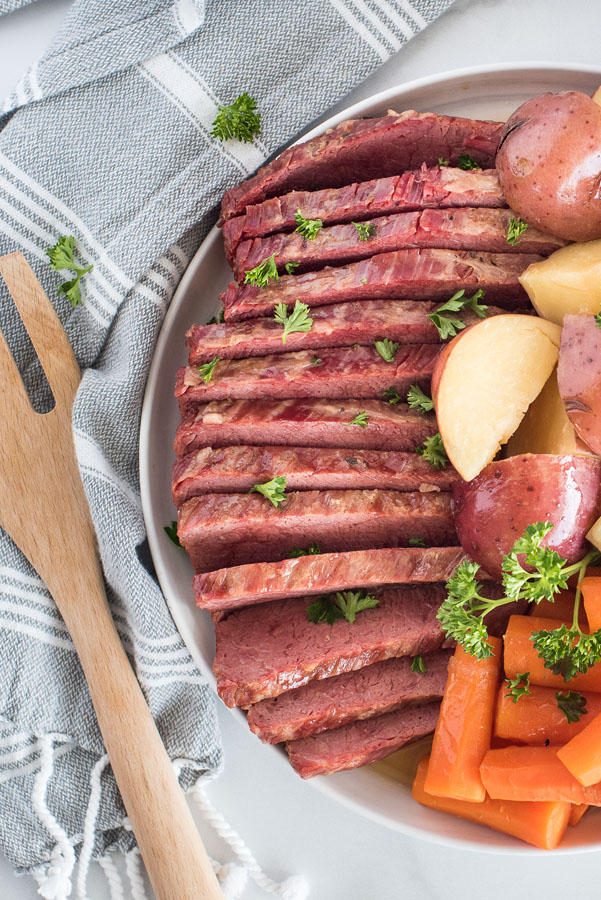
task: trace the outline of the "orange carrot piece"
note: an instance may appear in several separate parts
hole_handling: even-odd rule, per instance
[[[591,633],[601,628],[601,577],[585,575],[580,584],[583,598],[583,603]]]
[[[586,812],[590,808],[588,804],[573,804],[571,810],[568,824],[571,826],[575,826],[579,823]]]
[[[588,722],[601,711],[601,694],[588,692],[584,695],[587,702],[587,713],[576,722],[569,723],[565,715],[558,706],[555,688],[530,684],[530,694],[521,696],[515,704],[509,696],[506,683],[502,682],[497,697],[493,734],[498,738],[508,741],[536,745],[540,745],[548,741],[554,744],[565,744],[586,728]],[[571,681],[564,689],[570,690]]]
[[[502,645],[500,639],[490,637],[490,641],[495,655],[479,660],[467,653],[458,645],[449,664],[447,683],[435,732],[429,766],[424,789],[434,795],[481,803],[485,797],[485,791],[480,777],[479,768],[485,753],[490,747],[495,699],[501,664]]]
[[[575,591],[570,589],[558,592],[553,602],[543,599],[537,605],[532,604],[531,611],[533,616],[560,620],[568,623],[572,623]],[[579,624],[586,627],[587,621],[584,611],[581,604],[579,611]]]
[[[596,784],[601,781],[601,713],[589,720],[584,728],[567,743],[558,750],[557,754],[560,760],[577,780],[586,787]]]
[[[429,757],[425,756],[419,764],[412,792],[415,800],[426,807],[453,815],[491,828],[520,839],[542,849],[555,849],[559,844],[565,832],[573,808],[570,803],[562,802],[532,803],[512,801],[498,801],[486,796],[482,802],[473,802],[458,800],[446,797],[435,797],[425,791],[424,787]]]
[[[584,674],[565,682],[561,675],[554,675],[550,669],[545,668],[543,660],[538,656],[531,637],[532,632],[555,629],[559,626],[557,620],[528,616],[519,616],[515,615],[510,617],[504,640],[504,661],[506,677],[513,679],[518,673],[529,672],[531,684],[554,686],[558,689],[567,690],[601,692],[601,662],[595,664]]]
[[[579,804],[601,805],[601,782],[586,788],[571,774],[558,757],[557,752],[560,748],[556,745],[547,746],[517,746],[500,749],[489,750],[485,756],[480,769],[482,780],[488,794],[494,799],[539,802],[561,800]]]

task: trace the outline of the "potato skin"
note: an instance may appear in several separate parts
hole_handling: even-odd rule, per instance
[[[558,388],[568,416],[577,433],[594,453],[601,455],[601,328],[597,325],[593,316],[566,314],[564,317],[558,364]]]
[[[459,540],[464,550],[492,576],[500,579],[502,559],[529,524],[540,521],[551,521],[554,527],[542,544],[553,549],[570,562],[575,562],[587,553],[585,535],[600,514],[599,485],[601,474],[601,460],[591,457],[570,455],[524,454],[489,464],[472,482],[457,481],[453,486],[455,524]]]
[[[507,202],[523,220],[545,232],[570,240],[585,241],[601,237],[601,108],[586,95],[575,91],[566,91],[555,94],[547,93],[533,97],[517,109],[506,122],[496,160],[500,182]]]

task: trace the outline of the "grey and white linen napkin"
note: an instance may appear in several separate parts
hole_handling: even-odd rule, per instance
[[[246,177],[269,155],[352,88],[442,12],[453,0],[143,0],[77,0],[46,53],[25,73],[0,109],[0,253],[23,252],[56,307],[84,374],[74,407],[73,427],[79,463],[97,532],[113,615],[172,760],[177,761],[185,789],[219,772],[223,760],[213,695],[178,634],[146,558],[138,479],[138,426],[147,372],[164,313],[187,263],[216,218],[216,208],[224,190]],[[68,897],[80,862],[77,896],[85,897],[85,872],[90,858],[101,858],[110,881],[108,850],[132,851],[134,843],[106,757],[84,679],[68,633],[43,583],[4,533],[0,532],[0,847],[18,869],[36,874],[41,894],[50,900]],[[245,90],[255,98],[262,116],[262,134],[251,143],[220,142],[209,134],[219,104],[227,104]],[[83,306],[74,309],[55,289],[62,278],[50,269],[44,252],[63,234],[74,235],[80,266],[95,265],[82,283]],[[39,369],[4,286],[0,283],[0,322],[35,401],[42,408],[47,399]],[[0,0],[0,14],[26,4],[26,0]],[[63,535],[77,554],[77,534]]]

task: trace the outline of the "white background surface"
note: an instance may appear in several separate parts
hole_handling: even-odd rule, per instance
[[[277,879],[301,872],[311,881],[311,900],[462,900],[563,900],[569,896],[585,900],[600,899],[601,853],[562,857],[501,857],[447,849],[421,841],[415,841],[371,823],[341,807],[301,782],[284,763],[275,765],[271,754],[263,753],[260,743],[224,710],[220,712],[227,765],[223,777],[208,788],[210,798],[231,823],[247,840],[264,869]],[[601,3],[597,0],[458,0],[452,9],[413,41],[340,105],[344,105],[399,82],[461,66],[513,61],[545,61],[601,64],[598,39],[601,32]],[[43,51],[70,4],[70,0],[42,0],[0,21],[0,100],[12,88],[25,68]],[[15,879],[8,863],[0,857],[0,900],[33,900],[38,896],[31,879]],[[89,879],[88,900],[108,899],[103,875],[94,866]],[[225,861],[229,851],[201,823],[201,830],[211,854]],[[267,895],[249,887],[244,900],[259,900]]]

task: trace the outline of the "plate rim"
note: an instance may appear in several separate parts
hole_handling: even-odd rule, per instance
[[[141,504],[148,543],[159,584],[178,632],[196,664],[214,690],[216,682],[211,668],[207,667],[198,648],[187,641],[179,620],[177,602],[173,601],[169,575],[163,559],[163,548],[158,540],[162,529],[155,526],[152,513],[150,483],[152,477],[149,454],[153,397],[158,384],[163,349],[168,339],[171,323],[176,317],[189,285],[204,257],[209,254],[222,231],[214,225],[191,258],[175,290],[159,331],[147,377],[141,411],[138,456]],[[308,140],[346,119],[363,114],[367,107],[383,105],[400,94],[464,79],[488,75],[526,73],[568,73],[601,76],[601,65],[546,61],[512,61],[456,68],[401,82],[358,101],[321,121],[280,149]],[[599,851],[601,843],[562,847],[549,852],[524,844],[499,845],[480,843],[466,838],[427,832],[425,828],[392,819],[339,792],[334,785],[335,776],[311,778],[308,783],[325,795],[374,822],[414,838],[457,849],[504,855],[569,855]],[[241,710],[229,709],[242,725],[246,726],[246,718]]]

